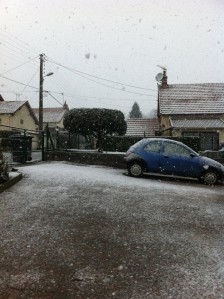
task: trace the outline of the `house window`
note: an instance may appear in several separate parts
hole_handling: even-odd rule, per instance
[[[199,132],[183,132],[183,137],[200,137],[200,136]]]
[[[0,117],[0,125],[2,123],[2,119]]]
[[[24,120],[22,119],[20,119],[20,124],[24,124]]]

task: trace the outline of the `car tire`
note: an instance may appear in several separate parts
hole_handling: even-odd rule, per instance
[[[129,165],[128,170],[129,175],[130,175],[134,177],[141,177],[143,173],[143,167],[141,163],[137,162],[133,162],[133,163]]]
[[[204,184],[211,185],[213,185],[217,183],[218,179],[218,174],[217,176],[216,172],[212,171],[208,171],[204,174],[203,179]]]

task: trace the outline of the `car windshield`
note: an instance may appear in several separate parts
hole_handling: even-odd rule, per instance
[[[143,143],[144,145],[145,140],[143,139],[139,141],[130,147],[130,149],[134,149],[140,147]]]

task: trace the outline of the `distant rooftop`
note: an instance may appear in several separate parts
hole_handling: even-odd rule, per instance
[[[68,106],[66,104],[62,107],[50,108],[43,108],[43,122],[46,123],[56,123],[60,122],[63,118],[65,114],[68,110]],[[37,118],[38,120],[39,118],[39,108],[33,108],[33,110]]]
[[[126,136],[137,136],[148,137],[155,136],[155,131],[157,131],[159,127],[158,122],[158,120],[154,118],[155,119],[151,119],[133,118],[129,118],[131,119],[127,119],[126,124],[127,122],[127,129]]]

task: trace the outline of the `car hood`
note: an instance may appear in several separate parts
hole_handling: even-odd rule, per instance
[[[204,156],[200,156],[200,158],[204,163],[210,165],[208,166],[221,167],[221,169],[223,165],[220,163],[210,158]]]

